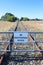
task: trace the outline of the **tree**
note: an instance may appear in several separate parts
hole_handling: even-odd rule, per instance
[[[41,20],[37,18],[34,20],[39,21]]]
[[[25,17],[21,17],[20,21],[29,21],[29,18]]]
[[[1,20],[8,21],[9,21],[13,22],[17,20],[18,18],[14,16],[14,15],[10,13],[6,13],[5,15],[1,17]]]

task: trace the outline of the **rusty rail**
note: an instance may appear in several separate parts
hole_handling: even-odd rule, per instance
[[[39,48],[39,46],[36,41],[35,44],[36,49],[40,51],[41,50],[42,50],[40,46]],[[34,41],[34,39],[31,34],[29,37],[30,38],[33,43]],[[43,53],[41,52],[38,52],[36,53],[40,55],[43,56]]]
[[[3,52],[1,57],[0,58],[0,65],[2,65],[2,63],[6,55],[10,54],[10,52],[6,52],[8,51],[4,52]],[[14,43],[11,43],[13,40],[13,34],[10,40],[10,42],[11,44],[10,45],[14,45],[13,44]],[[10,50],[9,49],[9,44],[7,44],[5,48],[6,50]]]
[[[3,52],[1,57],[0,58],[0,65],[2,65],[6,56],[10,55],[11,52],[6,52],[8,51],[4,52]],[[10,41],[10,46],[14,45],[13,44],[12,42],[13,40],[13,36],[15,35],[12,35]],[[9,44],[7,44],[5,48],[5,50],[9,50]],[[20,22],[17,22],[17,24],[15,28],[15,32],[17,30],[18,24]]]

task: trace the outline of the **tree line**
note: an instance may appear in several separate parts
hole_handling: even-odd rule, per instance
[[[27,17],[21,17],[20,19],[11,13],[5,13],[5,15],[1,17],[0,21],[1,20],[6,21],[15,22],[16,20],[25,21],[39,21],[43,19],[34,18],[36,19],[30,19]]]

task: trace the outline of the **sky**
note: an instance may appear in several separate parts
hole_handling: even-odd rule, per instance
[[[23,17],[27,17],[32,19],[33,18],[38,18],[43,19],[43,0],[0,0],[0,17],[3,15],[7,12],[14,14],[15,16],[19,18]]]

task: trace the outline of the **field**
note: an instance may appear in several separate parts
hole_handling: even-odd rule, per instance
[[[13,27],[14,26],[15,27],[16,26],[16,22],[9,22],[5,21],[7,22],[1,21],[0,22],[0,31],[7,31]]]
[[[18,26],[18,30],[20,30],[21,29],[22,31],[26,31],[24,29],[26,27],[28,31],[43,31],[43,21],[26,21],[26,22],[24,21],[24,22],[22,21],[22,23],[21,24],[19,24],[19,26]],[[5,23],[4,21],[0,21],[0,31],[7,31],[10,30],[11,28],[14,28],[14,30],[17,24],[17,22],[8,22],[6,21]],[[43,34],[37,34],[37,42],[38,40],[43,41]],[[2,39],[5,39],[6,38],[6,34],[0,34],[0,41],[2,41]],[[23,25],[25,25],[23,26],[21,25],[23,23]],[[39,36],[41,37],[39,38]],[[24,26],[26,26],[24,27]],[[42,38],[42,40],[41,39]],[[19,26],[20,26],[20,27]],[[9,38],[8,39],[9,39]],[[41,45],[41,44],[40,45]],[[43,46],[43,45],[42,46]]]
[[[25,22],[24,20],[23,24],[27,27],[26,28],[30,30],[28,31],[43,31],[43,21],[27,21]],[[14,28],[15,27],[17,23],[15,22],[9,22],[5,21],[7,22],[1,21],[0,22],[0,31],[6,31],[10,29],[12,27],[13,27],[14,24]]]
[[[22,23],[25,25],[27,25],[25,26],[31,30],[29,31],[43,31],[43,21],[27,21]]]

